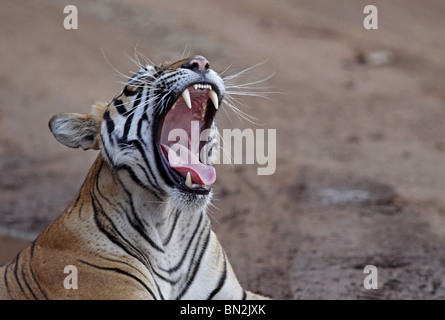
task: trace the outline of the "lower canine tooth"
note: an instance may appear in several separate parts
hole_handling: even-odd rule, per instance
[[[177,104],[177,102],[175,102],[171,108],[171,110],[174,110]]]
[[[189,109],[192,109],[190,94],[188,89],[187,88],[183,91],[182,96],[186,104]]]
[[[207,101],[204,101],[202,104],[201,114],[201,118],[202,122],[204,120],[207,109]]]
[[[190,172],[187,172],[187,174],[186,178],[185,183],[188,187],[192,187],[191,175]]]
[[[219,103],[218,97],[215,91],[214,90],[210,90],[208,93],[209,98],[211,99],[216,109],[218,109]]]

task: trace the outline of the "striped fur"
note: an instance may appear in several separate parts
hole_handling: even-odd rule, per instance
[[[34,242],[20,252],[13,261],[0,267],[0,299],[251,299],[265,298],[243,289],[236,278],[225,253],[212,230],[206,210],[211,198],[211,188],[189,188],[178,175],[168,169],[159,147],[159,134],[164,118],[174,102],[179,100],[184,89],[195,83],[206,83],[214,89],[220,101],[224,98],[224,82],[217,73],[207,67],[198,69],[191,61],[205,59],[199,56],[157,66],[145,66],[129,80],[122,92],[108,104],[96,103],[91,114],[58,114],[51,119],[50,128],[57,140],[70,147],[101,150],[74,200],[62,215],[44,230]],[[217,108],[209,102],[209,111],[206,119],[209,132],[205,145],[209,148],[206,164],[211,165],[217,146],[215,142],[217,131],[213,120]],[[64,282],[67,276],[64,270],[67,265],[77,267],[78,289],[65,289]]]

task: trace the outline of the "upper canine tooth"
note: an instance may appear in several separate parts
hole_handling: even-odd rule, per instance
[[[192,109],[190,94],[188,89],[187,88],[183,91],[182,96],[186,104],[189,109]]]
[[[219,106],[219,102],[218,97],[215,91],[214,90],[210,90],[208,93],[209,98],[210,98],[214,105],[217,110]]]

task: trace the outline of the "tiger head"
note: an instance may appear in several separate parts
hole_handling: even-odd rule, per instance
[[[170,198],[178,207],[197,208],[207,205],[211,196],[211,187],[217,176],[212,165],[219,147],[214,119],[225,93],[224,82],[220,75],[211,69],[208,61],[203,56],[196,56],[171,63],[165,63],[158,66],[145,65],[127,82],[122,91],[109,104],[101,103],[94,104],[92,114],[61,113],[52,117],[49,124],[51,131],[57,140],[68,147],[88,149],[100,149],[102,156],[118,174],[120,183],[124,184],[124,188],[139,188],[158,201],[164,202]]]

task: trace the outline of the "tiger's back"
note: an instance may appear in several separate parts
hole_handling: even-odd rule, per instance
[[[137,283],[129,284],[131,278],[119,274],[125,274],[127,268],[119,266],[120,272],[116,272],[113,276],[88,267],[88,264],[105,266],[104,262],[108,263],[110,270],[114,269],[112,259],[119,261],[121,257],[112,255],[113,250],[109,248],[109,240],[95,226],[92,215],[84,214],[80,217],[80,212],[76,210],[76,204],[82,203],[83,213],[92,212],[91,203],[83,193],[91,187],[89,181],[94,174],[96,166],[93,167],[82,189],[71,206],[55,221],[39,235],[37,239],[20,251],[14,260],[0,267],[0,299],[138,299],[144,299],[149,298],[144,290],[137,290],[141,285]],[[137,265],[136,261],[127,258],[129,264]],[[101,262],[101,254],[106,260]],[[115,290],[126,288],[131,290]],[[130,275],[133,271],[127,270]],[[103,161],[99,158],[96,162]]]

